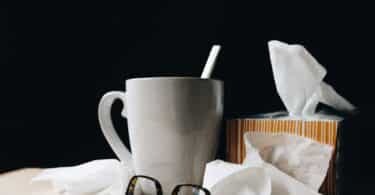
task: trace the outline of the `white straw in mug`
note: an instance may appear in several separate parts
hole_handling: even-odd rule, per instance
[[[214,45],[211,50],[208,58],[204,67],[203,71],[201,75],[201,78],[207,79],[205,78],[210,78],[212,72],[214,68],[217,57],[220,51],[221,47],[220,45]]]

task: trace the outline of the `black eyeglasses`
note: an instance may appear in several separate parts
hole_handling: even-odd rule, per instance
[[[126,195],[140,195],[145,193],[143,192],[148,192],[145,194],[156,195],[163,195],[162,187],[159,181],[154,178],[147,176],[141,175],[137,175],[132,177],[129,183],[127,188]],[[211,195],[211,194],[207,189],[202,187],[203,186],[192,184],[180,184],[176,186],[175,186],[172,192],[172,195],[190,194],[197,195]]]

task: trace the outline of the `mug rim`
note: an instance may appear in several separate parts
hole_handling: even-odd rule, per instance
[[[223,81],[218,79],[204,78],[188,76],[152,76],[148,77],[140,77],[130,78],[125,81],[141,81],[158,80],[203,80],[220,82],[224,82]]]

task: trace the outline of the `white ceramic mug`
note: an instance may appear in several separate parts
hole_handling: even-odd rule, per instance
[[[174,186],[182,183],[201,184],[204,173],[205,164],[215,157],[218,142],[219,130],[223,113],[223,82],[218,80],[206,79],[191,77],[150,77],[130,79],[126,81],[127,92],[114,91],[106,93],[101,99],[98,112],[101,128],[108,142],[121,161],[133,167],[136,174],[147,175],[159,180],[166,194],[170,194]],[[122,114],[128,121],[129,136],[132,155],[122,143],[113,126],[110,113],[111,106],[116,99],[121,99],[124,105]]]

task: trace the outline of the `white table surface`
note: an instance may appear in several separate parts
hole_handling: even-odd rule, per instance
[[[59,193],[55,192],[52,187],[50,183],[46,182],[30,183],[31,178],[40,172],[43,169],[38,169],[32,168],[34,169],[22,169],[2,174],[0,174],[0,195],[59,195]]]

